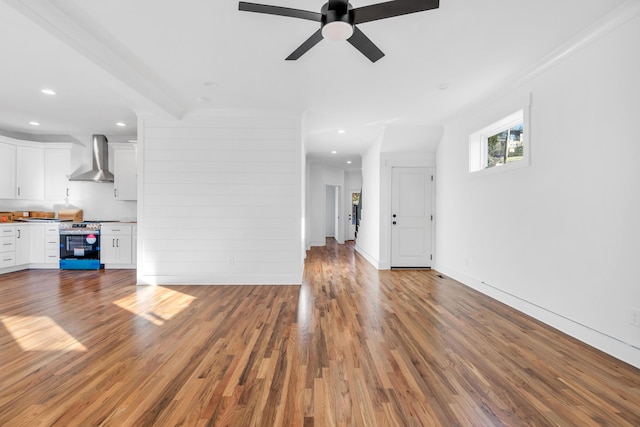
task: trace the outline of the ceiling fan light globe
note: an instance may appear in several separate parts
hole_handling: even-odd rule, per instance
[[[343,41],[349,39],[353,34],[354,30],[352,25],[346,22],[340,21],[336,21],[325,24],[322,28],[322,34],[323,38],[334,41]]]

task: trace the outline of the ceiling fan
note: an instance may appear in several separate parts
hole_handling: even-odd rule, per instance
[[[377,20],[439,8],[439,0],[397,0],[354,8],[347,0],[329,0],[322,7],[320,12],[315,12],[284,7],[244,2],[239,2],[239,10],[291,17],[319,22],[321,27],[285,59],[288,60],[296,60],[318,43],[324,38],[335,40],[346,40],[368,58],[371,62],[375,62],[385,55],[356,25]]]

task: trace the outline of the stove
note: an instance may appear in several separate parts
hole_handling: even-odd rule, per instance
[[[63,229],[65,233],[81,234],[84,232],[99,232],[100,228],[100,222],[83,222],[79,223],[71,222],[60,222],[59,228],[62,235],[63,233]]]
[[[60,269],[89,270],[97,270],[101,268],[100,259],[100,222],[61,222],[59,226],[60,242]]]

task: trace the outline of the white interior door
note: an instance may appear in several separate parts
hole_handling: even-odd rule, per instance
[[[347,240],[355,240],[356,234],[356,213],[354,210],[354,201],[356,205],[359,201],[360,191],[359,189],[349,189],[347,192],[346,206],[347,222]]]
[[[391,267],[431,267],[432,246],[432,171],[428,168],[409,168],[400,167],[392,168],[391,251]]]

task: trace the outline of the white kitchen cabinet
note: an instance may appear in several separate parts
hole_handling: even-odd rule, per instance
[[[44,153],[44,196],[45,200],[58,201],[62,201],[69,197],[69,182],[71,159],[71,144],[68,144],[68,147],[60,148],[45,148]]]
[[[137,262],[137,226],[138,225],[134,224],[131,226],[132,230],[132,257],[131,255],[133,265],[136,266]]]
[[[135,145],[128,143],[112,143],[114,164],[113,163],[114,185],[114,197],[118,200],[137,200],[137,171],[136,152]]]
[[[16,227],[12,225],[9,226],[5,225],[0,228],[0,269],[3,268],[12,267],[16,265],[15,254],[15,241]]]
[[[131,268],[132,260],[132,228],[131,224],[113,223],[106,223],[101,225],[100,259],[100,263],[105,265],[105,268]]]
[[[45,240],[45,224],[37,224],[33,223],[29,225],[29,240],[30,244],[29,251],[29,264],[44,264]]]
[[[14,145],[3,142],[0,141],[0,199],[11,199],[15,198],[16,184],[15,186],[16,148]]]
[[[16,149],[16,191],[15,195],[16,199],[31,200],[44,200],[44,149],[39,147],[27,146],[22,146],[18,145]]]
[[[44,263],[51,266],[51,268],[56,268],[59,266],[60,256],[60,247],[59,224],[46,224],[44,228]]]
[[[30,244],[31,226],[24,224],[20,224],[15,227],[15,265],[18,266],[22,265],[26,265],[30,263]]]

